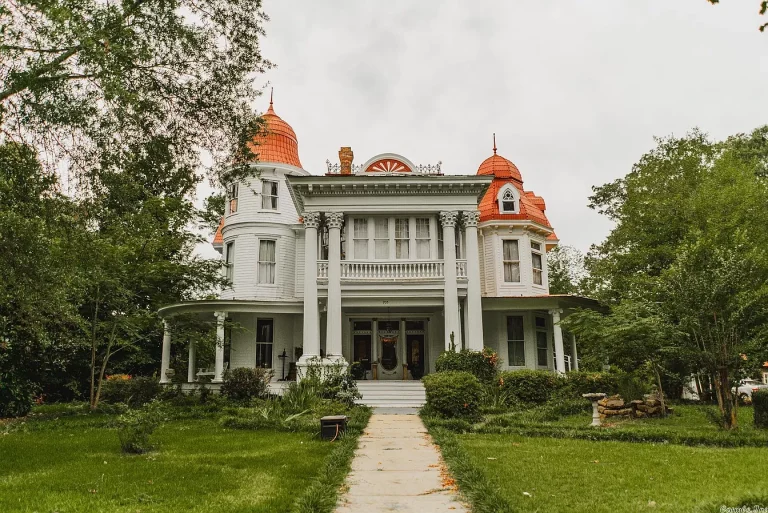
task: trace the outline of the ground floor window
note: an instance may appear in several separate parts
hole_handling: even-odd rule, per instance
[[[525,346],[524,331],[523,316],[507,316],[507,332],[508,354],[508,361],[510,366],[525,366]]]
[[[258,319],[256,330],[256,367],[268,368],[272,368],[273,338],[273,329],[274,323],[273,319]]]
[[[535,317],[536,335],[537,361],[538,367],[549,367],[548,356],[548,337],[546,325],[546,319],[542,317]]]

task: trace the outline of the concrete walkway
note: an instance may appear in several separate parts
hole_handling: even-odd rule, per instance
[[[342,493],[336,513],[416,512],[423,513],[444,512],[465,513],[469,510],[455,498],[455,487],[445,468],[438,450],[427,433],[426,429],[418,415],[374,413],[360,440],[352,464],[352,469],[346,480],[346,492]]]

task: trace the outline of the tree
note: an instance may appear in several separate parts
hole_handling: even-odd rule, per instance
[[[192,229],[215,218],[224,201],[209,201],[210,212],[198,212],[190,201],[196,186],[207,174],[214,183],[225,173],[248,173],[244,162],[256,160],[247,143],[262,126],[248,105],[260,92],[254,85],[254,76],[272,65],[261,57],[259,43],[266,17],[258,0],[181,0],[169,3],[152,0],[75,0],[67,3],[13,2],[0,4],[0,144],[10,152],[0,171],[0,193],[17,199],[1,205],[0,250],[15,251],[14,257],[0,261],[3,291],[0,297],[0,340],[10,350],[3,353],[0,366],[33,383],[43,382],[51,373],[27,369],[43,369],[50,354],[60,355],[57,367],[70,369],[88,389],[93,408],[98,405],[99,383],[106,372],[131,369],[147,372],[158,367],[161,326],[156,310],[166,304],[207,295],[219,282],[218,262],[201,261],[192,254],[197,238]],[[214,164],[209,170],[201,166],[201,153],[210,154]]]
[[[565,245],[558,245],[547,253],[547,267],[549,290],[551,294],[581,294],[581,285],[586,277],[586,272],[583,253],[574,247]]]
[[[746,362],[754,362],[766,354],[765,334],[768,320],[765,284],[768,280],[768,260],[764,249],[768,244],[768,190],[764,174],[768,143],[765,126],[747,135],[740,134],[720,143],[711,142],[697,130],[682,138],[659,139],[657,148],[646,154],[626,177],[596,189],[591,204],[616,222],[616,226],[602,244],[595,246],[587,262],[591,285],[596,294],[615,310],[631,304],[659,305],[654,311],[665,319],[664,325],[684,333],[682,337],[669,337],[679,342],[679,349],[694,366],[708,375],[715,387],[724,427],[731,428],[737,425],[736,399],[730,391],[747,368]]]
[[[666,413],[662,375],[674,373],[668,363],[677,360],[682,350],[681,345],[677,342],[681,334],[675,326],[659,310],[657,305],[640,301],[627,300],[611,308],[610,314],[604,314],[591,310],[580,310],[566,317],[561,323],[564,328],[573,333],[579,335],[580,339],[590,341],[593,349],[608,362],[629,373],[634,373],[640,369],[649,369],[656,384],[661,402],[662,412]]]
[[[146,141],[167,139],[169,152],[198,168],[200,149],[209,152],[218,163],[228,161],[235,142],[247,140],[259,126],[247,103],[259,93],[253,86],[253,74],[262,72],[272,64],[261,57],[259,43],[267,17],[260,9],[260,0],[180,0],[172,3],[149,0],[125,0],[107,3],[97,0],[77,0],[65,3],[13,2],[0,5],[0,128],[5,139],[30,143],[41,149],[52,170],[66,163],[81,171],[138,137]]]

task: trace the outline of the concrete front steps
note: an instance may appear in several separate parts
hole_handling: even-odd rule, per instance
[[[420,408],[425,404],[426,400],[425,392],[423,384],[419,381],[399,381],[377,380],[373,381],[361,380],[357,380],[358,389],[362,395],[362,399],[357,400],[356,403],[378,408]]]

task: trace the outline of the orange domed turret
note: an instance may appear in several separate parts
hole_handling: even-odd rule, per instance
[[[262,116],[265,121],[264,130],[255,137],[253,142],[250,146],[251,151],[257,154],[259,162],[283,163],[301,168],[302,166],[299,158],[297,137],[292,127],[275,113],[271,95],[268,111]]]
[[[485,160],[478,169],[477,174],[480,175],[491,175],[497,178],[513,179],[517,181],[522,185],[522,177],[516,165],[509,160],[497,154],[497,151],[495,139],[495,133],[494,138],[493,155]]]
[[[536,196],[533,192],[524,190],[522,176],[516,165],[509,160],[497,154],[496,142],[494,133],[493,155],[486,159],[477,170],[477,175],[489,175],[494,177],[492,182],[479,205],[481,222],[489,220],[529,220],[551,229],[551,225],[544,212],[546,207],[543,198]],[[513,195],[515,199],[515,210],[511,212],[501,212],[499,206],[499,195],[507,189],[510,184],[518,192]]]

